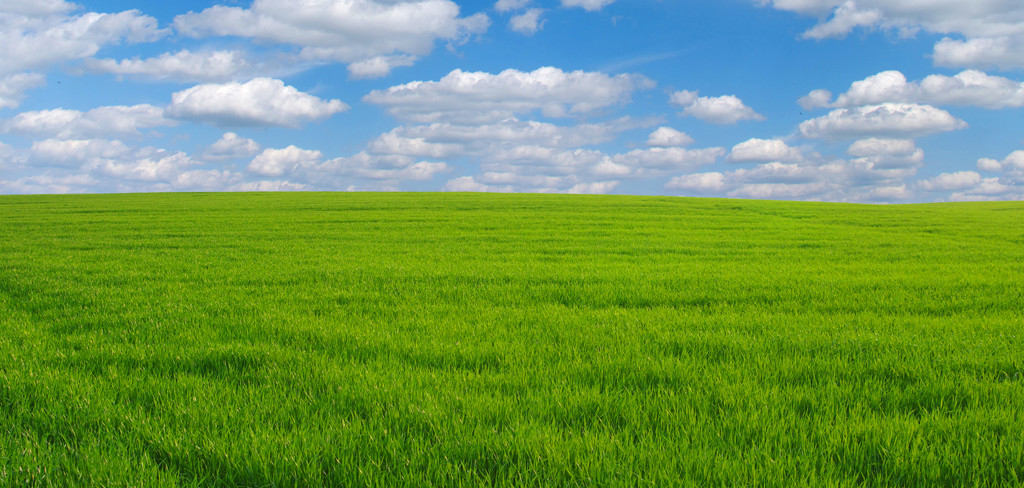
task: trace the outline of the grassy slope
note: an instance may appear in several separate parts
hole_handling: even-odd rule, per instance
[[[1023,484],[1024,471],[1024,203],[875,206],[633,197],[425,194],[170,194],[0,198],[0,485],[376,485],[380,486],[761,484]]]

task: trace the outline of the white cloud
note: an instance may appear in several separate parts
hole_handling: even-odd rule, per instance
[[[769,199],[778,200],[795,200],[812,199],[816,196],[822,195],[830,189],[826,183],[814,182],[816,183],[763,183],[745,184],[728,193],[729,198]]]
[[[89,59],[85,61],[86,68],[94,72],[109,73],[121,76],[133,76],[159,80],[219,82],[235,80],[244,77],[251,77],[258,72],[273,71],[270,67],[254,65],[243,52],[232,50],[218,50],[193,52],[188,50],[183,50],[173,53],[165,53],[159,56],[145,59],[135,58],[118,60],[110,59]]]
[[[419,157],[442,158],[453,156],[466,151],[464,146],[457,144],[428,142],[425,137],[409,137],[402,135],[409,130],[405,128],[397,128],[387,133],[383,134],[368,144],[368,151],[372,153],[403,155]]]
[[[256,141],[242,137],[235,133],[231,132],[225,132],[222,137],[208,148],[203,155],[203,160],[218,161],[236,159],[250,157],[259,152],[261,147]]]
[[[746,105],[738,98],[732,95],[716,97],[699,97],[699,92],[683,90],[670,95],[670,103],[683,108],[682,115],[694,117],[709,122],[717,124],[732,124],[745,120],[753,120],[760,121],[766,119]]]
[[[418,138],[437,143],[450,143],[462,145],[467,153],[489,152],[497,146],[518,145],[533,145],[561,148],[599,144],[611,141],[622,131],[649,126],[649,121],[638,121],[627,117],[611,121],[599,123],[561,126],[546,122],[532,121],[523,121],[513,118],[491,124],[475,125],[467,125],[447,123],[438,123],[398,128],[392,131],[395,135],[407,138]]]
[[[831,15],[803,35],[808,38],[844,37],[857,28],[895,30],[904,36],[910,36],[922,29],[929,32],[946,36],[935,45],[933,57],[936,64],[945,66],[976,67],[999,66],[1007,69],[1024,67],[1024,3],[1014,0],[976,0],[970,1],[902,0],[755,0],[760,4],[821,18]]]
[[[871,201],[894,202],[910,199],[914,197],[914,193],[905,185],[896,186],[877,187],[870,190],[866,195],[866,200]]]
[[[320,151],[306,150],[291,145],[283,149],[276,149],[270,148],[266,149],[252,160],[246,170],[259,175],[275,177],[301,169],[311,167],[319,164],[323,156]]]
[[[1018,186],[1008,185],[1003,183],[997,178],[984,178],[977,186],[960,192],[954,192],[950,195],[949,200],[954,201],[985,201],[1008,200],[1024,200],[1024,189]]]
[[[320,181],[339,181],[338,178],[355,178],[377,180],[372,186],[376,188],[396,188],[402,181],[424,181],[432,179],[435,175],[449,171],[450,167],[446,163],[426,161],[418,161],[411,156],[396,154],[370,154],[366,152],[361,152],[352,156],[332,159],[310,170],[306,177],[315,182]]]
[[[452,169],[446,165],[427,164],[414,158],[467,159],[477,165],[483,173],[468,180],[459,180],[451,184],[491,189],[539,192],[567,192],[577,185],[602,182],[590,180],[587,176],[616,176],[600,170],[602,163],[615,165],[608,156],[599,151],[579,147],[610,141],[621,131],[653,125],[651,121],[637,121],[627,117],[607,122],[561,126],[545,122],[510,119],[495,123],[479,125],[454,124],[448,122],[399,127],[381,135],[367,145],[367,152],[325,163],[322,169],[325,178],[347,175],[367,179],[388,177],[410,179],[417,174],[425,178]],[[635,168],[617,165],[623,175],[632,175]],[[580,186],[578,190],[598,188]],[[431,170],[410,173],[414,169]]]
[[[382,55],[349,64],[348,69],[351,77],[355,79],[363,79],[378,78],[386,76],[396,67],[403,67],[412,66],[418,58],[410,55]]]
[[[920,167],[924,160],[924,151],[917,147],[913,140],[903,139],[866,138],[853,142],[847,150],[848,154],[856,158],[851,161],[875,171],[893,170],[899,172]]]
[[[551,67],[544,67],[531,72],[524,72],[512,69],[496,74],[455,70],[438,81],[416,81],[382,90],[376,90],[364,97],[364,101],[387,107],[390,113],[402,119],[420,122],[455,121],[465,123],[483,123],[499,121],[539,110],[547,117],[564,117],[587,114],[610,106],[627,102],[634,90],[651,87],[651,81],[636,75],[622,75],[610,76],[603,73],[577,71],[567,72]]]
[[[0,76],[0,109],[7,108],[17,108],[20,104],[24,97],[24,92],[28,90],[42,85],[45,80],[44,76],[36,73],[19,73],[11,75],[5,76]]]
[[[597,11],[602,9],[606,6],[615,2],[617,0],[560,0],[563,7],[579,7],[589,11]]]
[[[465,176],[450,180],[443,186],[443,191],[452,192],[512,192],[513,188],[509,186],[497,187],[487,185],[477,182],[473,177]]]
[[[1000,173],[998,177],[985,177],[975,171],[964,171],[953,173],[944,173],[931,179],[918,182],[918,186],[923,190],[935,192],[950,192],[948,199],[954,201],[1011,200],[1024,200],[1024,151],[1015,151],[1001,161],[993,159],[985,158],[978,160],[977,166],[979,171]]]
[[[838,139],[877,136],[902,136],[911,137],[961,129],[967,126],[965,122],[940,109],[926,105],[898,103],[884,103],[884,104],[834,110],[825,116],[802,122],[799,127],[801,134],[808,138]]]
[[[700,149],[688,149],[676,147],[653,147],[648,149],[635,150],[622,154],[615,155],[611,159],[614,164],[630,168],[632,176],[656,176],[668,171],[686,170],[713,163],[719,158],[725,154],[725,149],[719,147]]]
[[[134,152],[132,155],[116,159],[96,158],[89,161],[83,168],[102,175],[124,180],[130,180],[148,182],[168,182],[177,178],[185,169],[199,164],[183,152],[175,152],[152,148],[144,148]]]
[[[87,188],[99,183],[88,174],[58,175],[36,175],[14,180],[0,180],[0,193],[7,194],[61,194],[85,192]]]
[[[257,78],[245,83],[204,84],[174,93],[167,111],[173,117],[211,123],[218,125],[256,125],[297,127],[304,122],[326,118],[348,109],[348,105],[338,100],[326,101],[286,85],[280,80],[265,78]]]
[[[230,191],[251,192],[270,192],[293,191],[301,191],[308,190],[310,187],[304,184],[281,180],[275,180],[273,181],[260,181],[239,183],[229,188]]]
[[[1012,69],[1024,67],[1024,33],[1013,37],[990,37],[972,38],[964,40],[946,37],[935,44],[933,54],[933,58],[936,65],[948,67],[963,67],[986,68],[994,66],[1004,69]]]
[[[572,194],[606,194],[611,192],[619,185],[619,181],[603,181],[599,182],[582,183],[575,185],[567,191]]]
[[[803,157],[802,151],[798,148],[788,146],[784,141],[777,139],[772,139],[768,140],[764,139],[753,138],[735,145],[732,149],[728,157],[729,161],[736,162],[768,162],[772,161],[789,162],[794,162],[801,161]]]
[[[74,110],[58,109],[24,112],[3,123],[2,127],[5,132],[14,132],[47,136],[61,139],[99,137],[108,137],[112,135],[137,135],[143,129],[176,125],[175,122],[164,117],[164,109],[147,104],[130,106],[113,106],[101,107],[84,112]]]
[[[695,142],[690,136],[685,133],[669,127],[660,127],[650,134],[647,141],[647,145],[653,147],[679,147],[686,146]]]
[[[798,100],[798,104],[802,107],[807,110],[823,107],[829,107],[831,103],[832,94],[829,90],[817,89],[802,97]]]
[[[691,191],[701,193],[720,192],[726,187],[725,174],[718,172],[709,172],[705,173],[690,174],[672,178],[664,188],[671,190]]]
[[[499,12],[506,12],[510,11],[524,8],[530,4],[531,0],[498,0],[494,5],[494,9]]]
[[[77,7],[72,3],[66,2],[62,0],[5,0],[0,6],[0,13],[11,13],[34,17],[44,16],[52,14],[64,13],[75,9]]]
[[[1001,180],[1011,184],[1018,185],[1024,184],[1024,151],[1019,150],[1012,153],[1001,161],[987,158],[980,159],[977,164],[979,170],[990,172],[998,172],[1002,174]]]
[[[979,71],[967,70],[952,77],[941,75],[931,75],[918,82],[908,82],[905,76],[899,71],[885,71],[853,83],[847,92],[837,96],[834,102],[830,102],[828,92],[823,90],[817,90],[800,100],[805,108],[820,107],[846,107],[893,102],[898,103],[919,103],[935,105],[951,105],[974,106],[992,109],[1024,107],[1024,83],[997,76],[991,76]]]
[[[731,178],[744,183],[783,183],[787,184],[812,183],[820,180],[826,177],[835,175],[837,167],[833,166],[819,166],[807,164],[771,162],[762,164],[749,169],[739,169],[729,173]]]
[[[419,161],[405,167],[397,168],[383,168],[361,167],[353,169],[352,174],[357,177],[362,178],[393,181],[397,182],[404,181],[428,181],[438,174],[447,172],[450,169],[447,164],[438,162]]]
[[[825,23],[821,23],[804,33],[804,38],[818,39],[844,37],[857,27],[870,27],[876,25],[885,18],[884,13],[877,9],[859,9],[855,1],[849,1],[837,6],[831,19]]]
[[[532,36],[543,27],[543,20],[540,18],[544,11],[538,8],[534,8],[520,14],[512,17],[509,22],[509,28],[514,31],[526,35]]]
[[[189,13],[175,18],[174,26],[181,35],[193,37],[235,36],[301,47],[301,55],[304,59],[357,63],[381,57],[397,56],[401,60],[430,53],[438,39],[456,43],[470,35],[484,32],[489,26],[489,18],[483,13],[464,18],[459,16],[459,5],[449,0],[255,0],[249,8],[215,6],[198,13]],[[353,76],[380,73],[380,69],[370,70],[366,64],[356,67]],[[397,65],[378,62],[377,67]]]
[[[155,40],[166,33],[158,29],[156,19],[146,16],[135,10],[112,14],[90,12],[72,17],[61,15],[41,15],[37,17],[26,17],[25,14],[59,13],[65,10],[64,5],[53,2],[43,2],[37,10],[22,8],[27,4],[17,1],[12,10],[19,13],[0,15],[0,75],[33,70],[45,70],[57,63],[89,57],[105,46],[119,44],[123,42],[141,42]]]
[[[15,153],[15,150],[10,146],[0,141],[0,169],[7,169],[16,165],[12,157]]]
[[[133,150],[120,141],[101,139],[72,139],[68,140],[49,139],[34,142],[31,149],[31,160],[35,166],[65,166],[78,167],[86,161],[94,159],[125,159]]]
[[[972,171],[963,171],[954,173],[944,173],[930,179],[918,181],[918,187],[926,191],[960,191],[969,189],[978,185],[982,182],[982,178],[980,174]]]
[[[913,155],[918,149],[913,140],[907,139],[898,139],[868,138],[855,141],[848,149],[847,153],[852,156],[860,157]]]
[[[854,152],[865,156],[847,160],[825,157],[815,152],[803,151],[798,154],[786,146],[756,139],[739,145],[736,155],[742,159],[749,156],[744,154],[748,149],[750,162],[769,161],[726,172],[711,172],[684,174],[671,179],[664,188],[687,194],[715,195],[739,198],[824,200],[837,201],[886,202],[904,201],[915,196],[908,179],[914,176],[922,165],[924,152],[911,143],[909,147],[895,141],[878,140],[857,144]],[[779,161],[776,155],[791,158],[789,162]]]
[[[171,186],[177,190],[217,190],[221,191],[238,182],[243,178],[241,174],[225,170],[218,170],[214,169],[208,170],[198,169],[180,173],[170,181]]]

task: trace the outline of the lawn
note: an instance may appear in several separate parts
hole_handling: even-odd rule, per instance
[[[1024,486],[1024,203],[962,203],[886,206],[618,196],[326,193],[0,196],[0,486],[846,486],[857,485]]]

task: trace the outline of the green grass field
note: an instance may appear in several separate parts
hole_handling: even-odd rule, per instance
[[[0,486],[1024,486],[1024,203],[997,203],[884,206],[607,196],[418,194],[267,193],[0,197]]]

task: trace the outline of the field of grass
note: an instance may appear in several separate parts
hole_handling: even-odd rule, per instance
[[[0,197],[0,486],[849,486],[853,485],[1024,486],[1024,203],[999,203],[874,206],[640,197],[534,195],[267,193]]]

